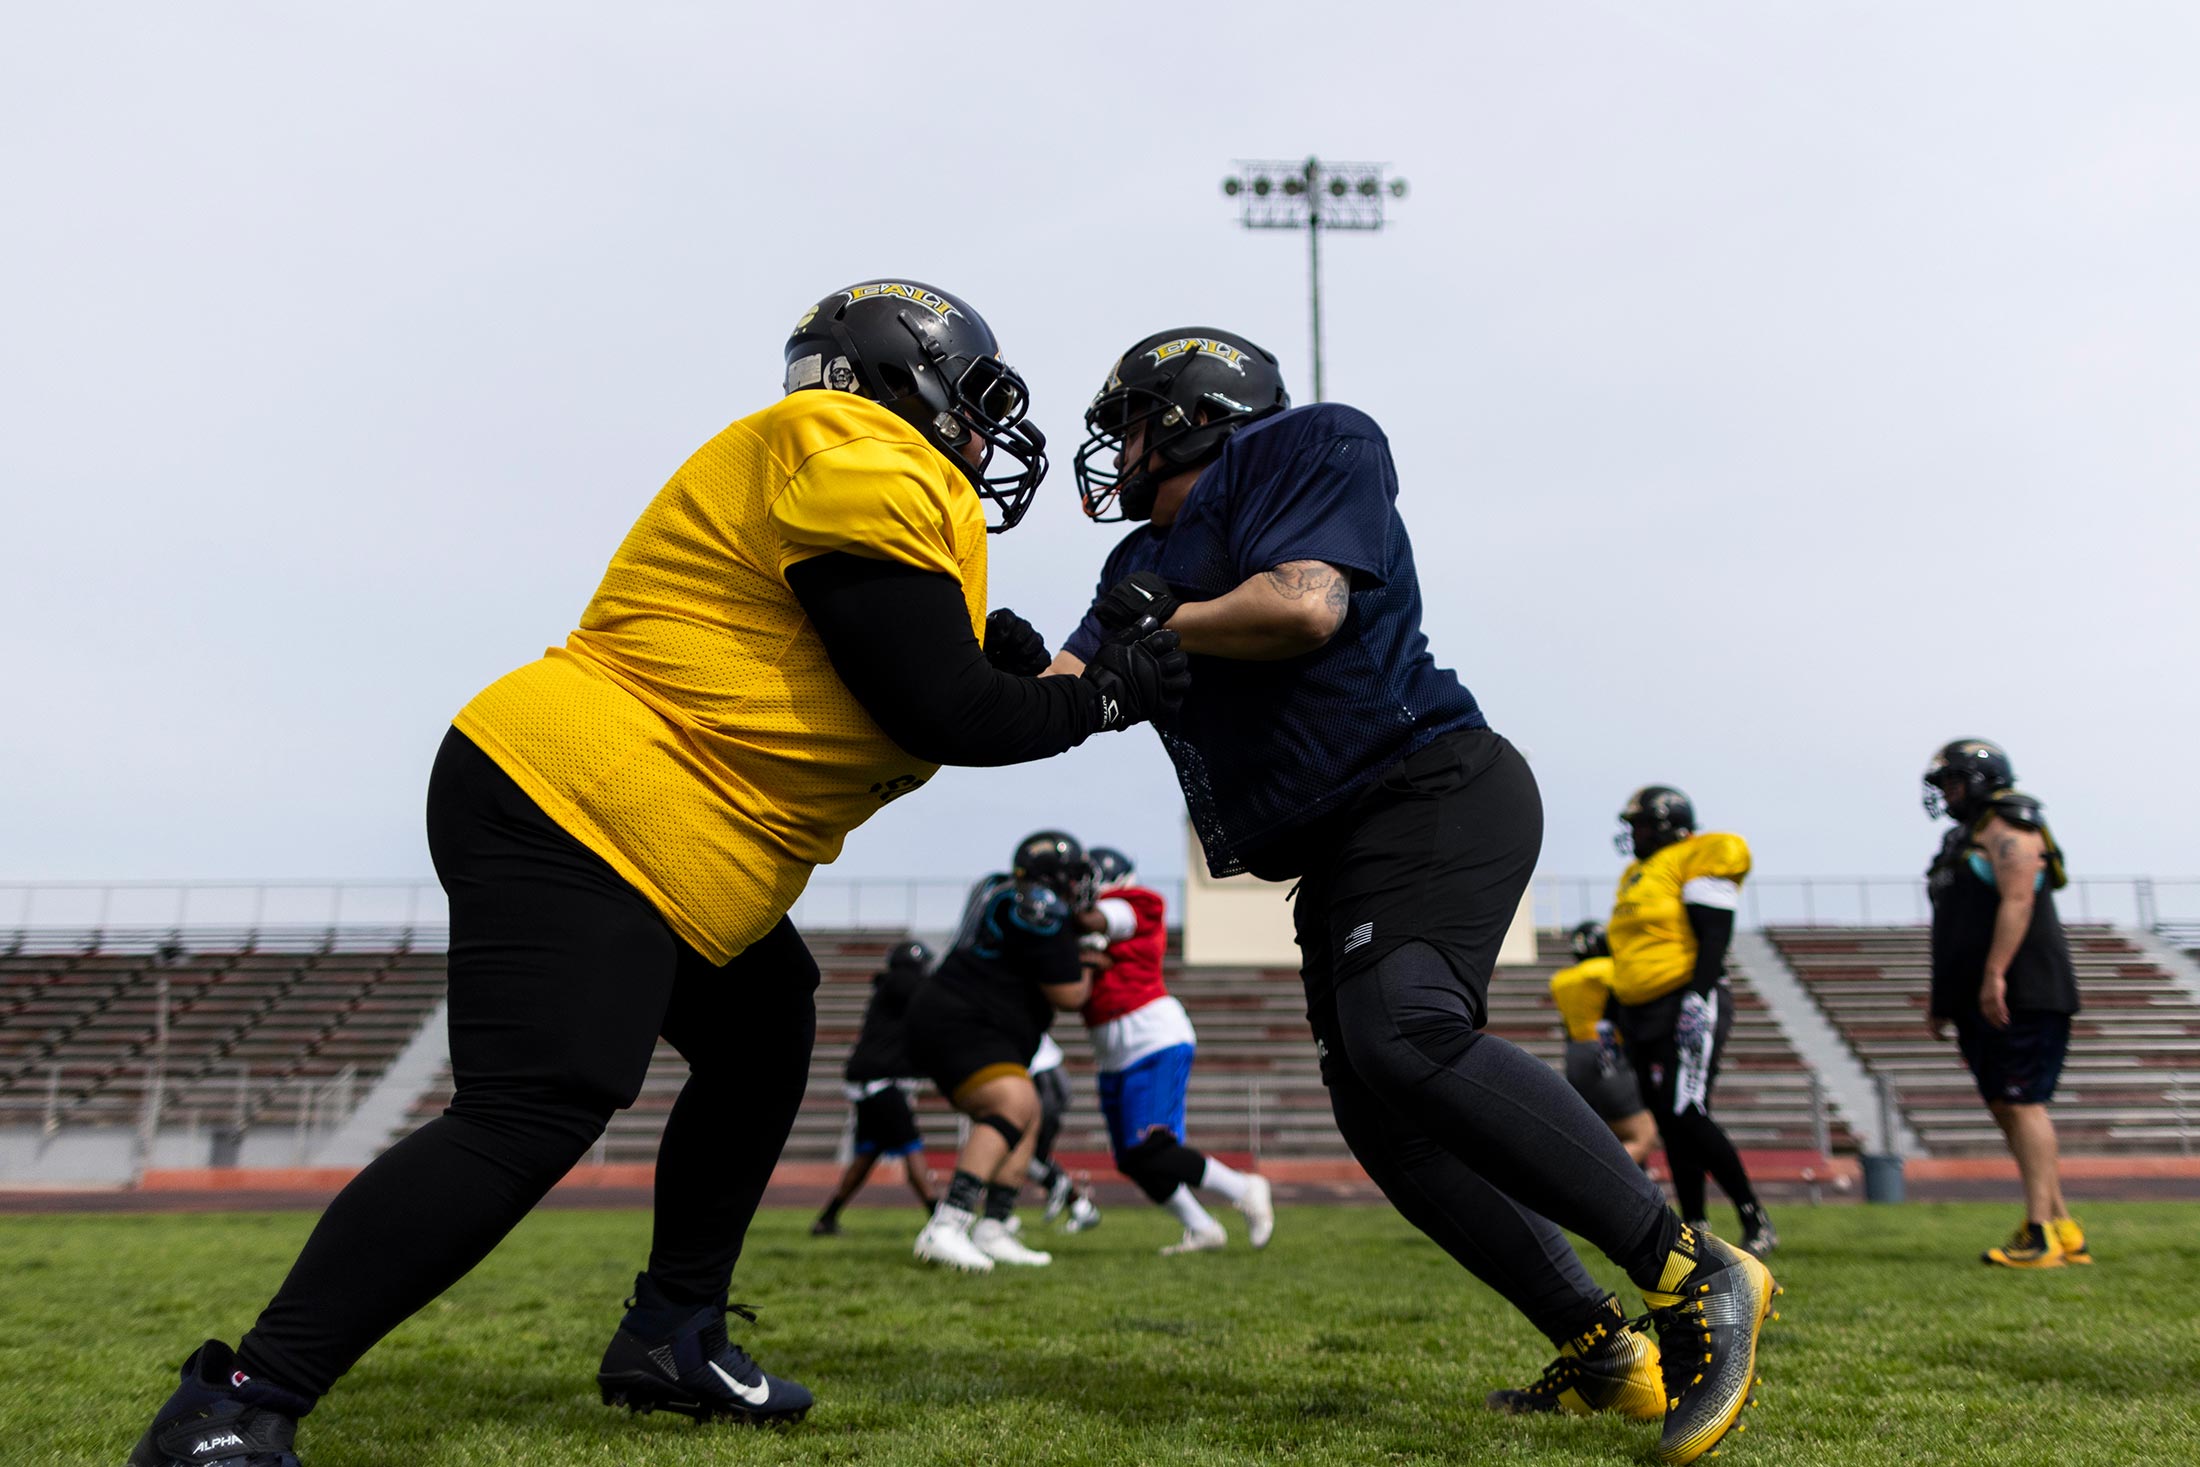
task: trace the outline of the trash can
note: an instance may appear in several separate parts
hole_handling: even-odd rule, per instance
[[[1905,1199],[1903,1159],[1899,1154],[1866,1154],[1861,1156],[1865,1201],[1872,1203],[1902,1203]]]

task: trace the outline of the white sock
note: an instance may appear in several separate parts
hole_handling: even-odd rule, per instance
[[[1242,1202],[1249,1189],[1249,1178],[1209,1155],[1205,1161],[1204,1175],[1198,1185],[1204,1190],[1215,1192],[1233,1205]]]
[[[1180,1184],[1162,1204],[1188,1231],[1205,1232],[1217,1229],[1221,1226],[1205,1210],[1187,1187]]]

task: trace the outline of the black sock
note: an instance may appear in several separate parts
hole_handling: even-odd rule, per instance
[[[1018,1188],[996,1183],[985,1187],[984,1216],[989,1220],[1005,1222],[1013,1215]]]
[[[820,1213],[820,1220],[828,1221],[836,1219],[843,1206],[843,1199],[836,1196],[828,1201]]]
[[[959,1168],[953,1175],[946,1193],[946,1205],[971,1214],[977,1213],[983,1204],[987,1185],[977,1176]]]

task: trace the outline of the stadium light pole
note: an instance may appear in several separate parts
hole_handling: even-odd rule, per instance
[[[1328,162],[1311,156],[1303,160],[1236,160],[1237,171],[1222,180],[1222,192],[1239,203],[1241,225],[1248,229],[1305,230],[1308,244],[1313,400],[1324,401],[1324,386],[1319,238],[1324,230],[1379,232],[1385,225],[1384,199],[1403,199],[1408,189],[1405,180],[1388,176],[1386,163]]]

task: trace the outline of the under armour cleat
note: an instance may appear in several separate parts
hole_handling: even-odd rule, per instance
[[[1247,1220],[1249,1244],[1256,1250],[1264,1248],[1271,1239],[1275,1224],[1272,1185],[1266,1178],[1256,1175],[1247,1177],[1247,1187],[1245,1195],[1236,1205]]]
[[[1730,1430],[1735,1430],[1757,1380],[1755,1369],[1757,1342],[1778,1287],[1768,1269],[1754,1256],[1711,1235],[1684,1227],[1679,1245],[1666,1259],[1660,1289],[1643,1291],[1658,1335],[1660,1370],[1665,1401],[1665,1420],[1656,1459],[1667,1464],[1690,1463],[1712,1450]]]
[[[974,1219],[968,1211],[942,1203],[916,1238],[913,1251],[917,1259],[964,1272],[985,1273],[994,1269],[994,1260],[972,1242],[970,1232]]]
[[[1738,1208],[1743,1227],[1740,1246],[1761,1260],[1778,1246],[1778,1234],[1765,1210],[1759,1204]]]
[[[1634,1419],[1655,1420],[1665,1414],[1666,1398],[1659,1370],[1659,1349],[1646,1333],[1647,1320],[1624,1321],[1617,1299],[1607,1299],[1604,1318],[1580,1334],[1560,1345],[1558,1357],[1545,1367],[1539,1379],[1523,1388],[1492,1391],[1485,1400],[1489,1408],[1511,1414],[1559,1412],[1581,1416],[1608,1410]]]
[[[1162,1247],[1159,1251],[1161,1256],[1170,1257],[1222,1249],[1228,1244],[1227,1232],[1218,1224],[1208,1228],[1187,1228],[1179,1242]]]
[[[2089,1265],[2094,1262],[2081,1226],[2073,1217],[2066,1217],[2052,1222],[2051,1229],[2067,1264]]]
[[[1065,1232],[1076,1233],[1087,1231],[1100,1225],[1102,1218],[1102,1211],[1089,1196],[1080,1194],[1072,1200],[1064,1226]]]
[[[2057,1232],[2039,1224],[2027,1221],[2018,1228],[2004,1244],[1984,1251],[1980,1257],[1986,1264],[2017,1269],[2037,1269],[2061,1267],[2068,1261]]]
[[[209,1339],[182,1365],[180,1385],[161,1409],[128,1458],[126,1467],[300,1467],[293,1446],[297,1421],[312,1408],[313,1402],[244,1373],[227,1344]]]
[[[1004,1222],[988,1218],[979,1220],[970,1230],[968,1240],[977,1250],[995,1263],[1034,1267],[1051,1265],[1051,1254],[1031,1248],[1023,1243]]]
[[[692,1310],[668,1303],[645,1273],[637,1276],[636,1291],[599,1367],[598,1382],[603,1402],[641,1414],[664,1410],[702,1421],[723,1420],[753,1425],[785,1425],[802,1420],[813,1403],[812,1393],[801,1384],[766,1374],[728,1335],[726,1317],[730,1311],[753,1324],[757,1316],[745,1306],[718,1301]]]

